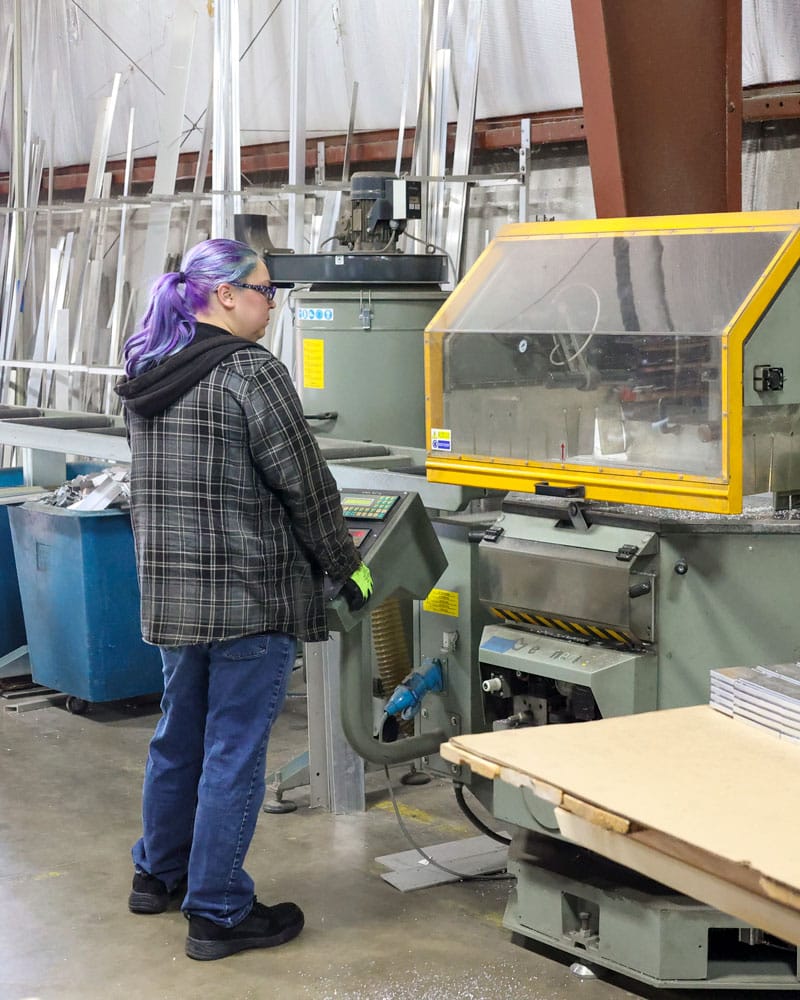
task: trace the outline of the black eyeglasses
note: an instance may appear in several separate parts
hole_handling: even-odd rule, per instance
[[[256,291],[263,295],[268,301],[272,301],[274,298],[277,291],[277,286],[273,284],[268,285],[252,284],[241,282],[230,282],[233,286]]]

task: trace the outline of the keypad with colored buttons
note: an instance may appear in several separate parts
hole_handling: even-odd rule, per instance
[[[348,493],[342,497],[342,505],[344,516],[351,519],[383,521],[399,498],[397,494],[360,494]]]

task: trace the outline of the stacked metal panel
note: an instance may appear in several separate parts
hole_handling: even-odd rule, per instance
[[[790,663],[768,666],[720,668],[710,671],[710,703],[712,707],[723,713],[771,731],[784,738],[800,742],[800,663]]]
[[[97,116],[85,196],[81,204],[53,206],[53,190],[55,154],[52,126],[46,143],[30,128],[38,109],[32,102],[37,59],[40,4],[37,0],[31,40],[24,31],[29,23],[19,15],[9,28],[0,60],[0,81],[5,87],[14,55],[13,115],[5,108],[0,87],[0,126],[10,117],[13,130],[12,181],[7,208],[0,214],[0,403],[112,412],[119,406],[111,389],[119,371],[121,348],[138,309],[137,294],[164,269],[169,254],[168,235],[182,223],[172,219],[173,204],[186,208],[175,195],[176,172],[192,52],[198,18],[195,0],[179,0],[174,9],[171,54],[161,110],[153,194],[134,204],[130,196],[134,149],[133,110],[129,114],[122,200],[111,197],[111,172],[107,169],[122,77],[116,72]],[[143,231],[144,248],[133,251],[129,233],[132,221]],[[18,65],[29,55],[27,101]],[[38,204],[45,167],[48,171],[47,206]],[[52,95],[58,93],[58,73],[54,70],[51,81]],[[0,466],[9,459],[6,448],[0,448]],[[14,10],[21,15],[21,0],[16,0]]]

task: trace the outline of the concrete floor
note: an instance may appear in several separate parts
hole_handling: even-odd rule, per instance
[[[195,963],[184,956],[186,921],[176,911],[156,916],[132,916],[126,906],[131,877],[130,846],[138,834],[141,777],[148,742],[159,713],[156,704],[94,706],[87,716],[73,716],[60,706],[23,713],[0,710],[0,1000],[195,1000],[260,1000],[265,997],[323,1000],[483,1000],[613,1000],[633,996],[653,996],[642,986],[617,979],[581,981],[571,974],[567,960],[514,945],[501,923],[509,882],[452,884],[403,894],[382,881],[376,856],[408,849],[378,772],[368,774],[368,808],[364,815],[336,816],[308,808],[307,788],[290,793],[301,807],[291,815],[261,815],[246,865],[264,902],[292,899],[304,908],[307,927],[297,940],[276,950],[247,952],[215,963]],[[457,808],[450,787],[437,780],[424,787],[396,786],[411,834],[424,846],[476,835]],[[306,746],[304,700],[293,697],[274,729],[268,762],[270,769],[283,765]]]

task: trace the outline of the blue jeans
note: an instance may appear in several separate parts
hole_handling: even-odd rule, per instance
[[[253,905],[254,883],[242,866],[254,832],[265,789],[265,755],[270,730],[283,705],[296,651],[296,638],[284,634],[271,633],[225,641],[161,649],[165,687],[161,705],[163,713],[150,744],[143,789],[143,835],[131,851],[136,868],[160,878],[170,891],[188,873],[188,890],[181,909],[230,928],[245,919]]]

